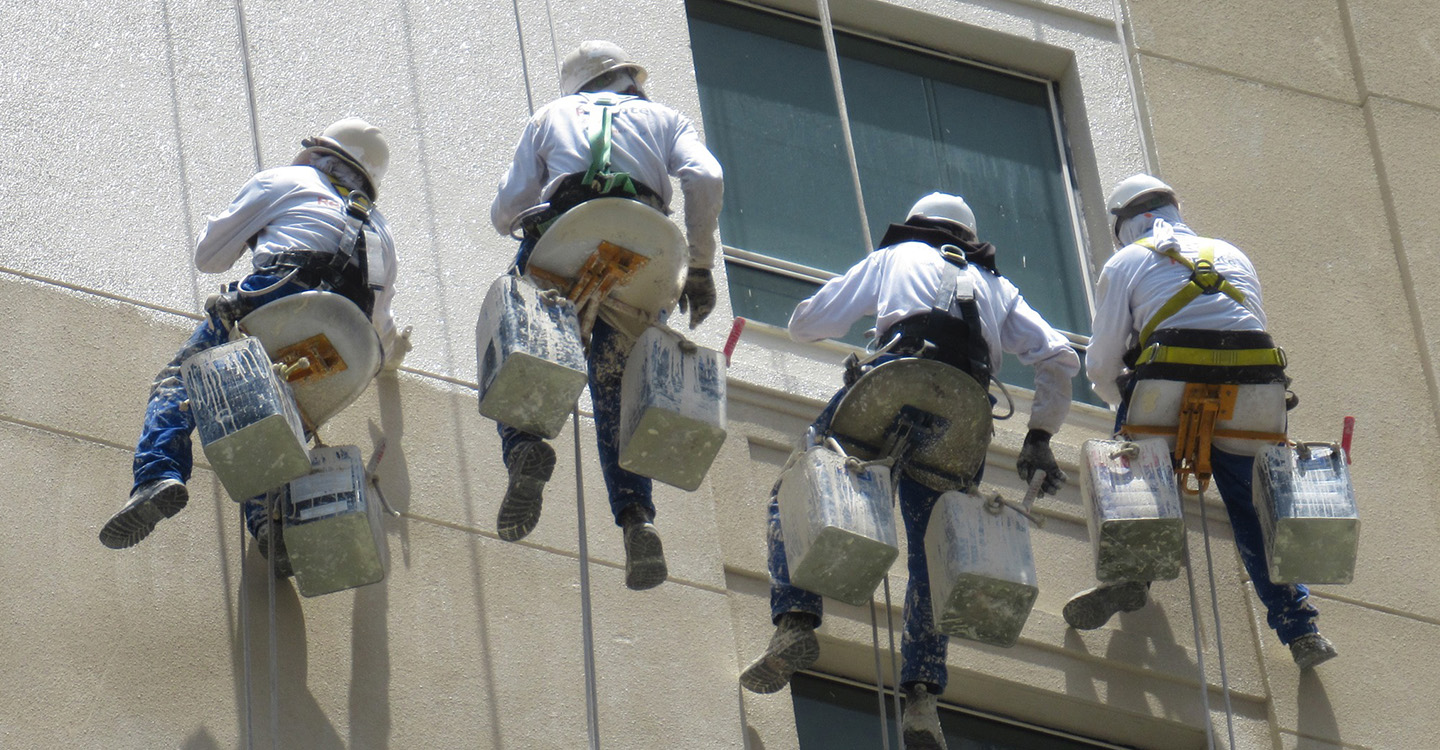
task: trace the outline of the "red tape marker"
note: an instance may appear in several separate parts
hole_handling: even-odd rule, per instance
[[[733,352],[737,345],[741,334],[745,326],[746,319],[742,317],[736,317],[734,321],[723,350],[727,367],[730,366]]]
[[[1352,416],[1346,416],[1343,421],[1342,437],[1341,446],[1344,451],[1347,465],[1351,464],[1351,448],[1355,425],[1355,418]]]

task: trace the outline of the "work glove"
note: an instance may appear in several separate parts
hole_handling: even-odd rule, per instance
[[[1040,490],[1041,495],[1055,495],[1068,479],[1067,475],[1059,468],[1050,445],[1051,433],[1041,429],[1030,429],[1025,438],[1017,462],[1017,470],[1021,479],[1028,483],[1036,472],[1044,472],[1046,476]]]
[[[716,301],[716,291],[710,269],[692,267],[688,271],[679,299],[678,307],[681,314],[689,310],[690,318],[690,329],[694,329],[713,311]]]

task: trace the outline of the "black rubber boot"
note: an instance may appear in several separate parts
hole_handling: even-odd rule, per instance
[[[183,483],[174,479],[160,479],[142,485],[134,490],[125,506],[111,517],[99,533],[99,539],[105,546],[114,549],[123,549],[134,545],[145,538],[162,519],[173,517],[188,504],[188,491]]]
[[[666,580],[668,571],[659,534],[645,510],[637,505],[633,505],[623,510],[619,519],[623,530],[623,539],[626,556],[626,586],[633,590],[645,590],[658,586]]]
[[[542,492],[545,484],[552,476],[556,457],[552,447],[542,441],[524,442],[512,451],[508,463],[509,482],[506,494],[499,508],[497,519],[497,532],[504,541],[518,541],[531,533],[538,523],[541,514]]]

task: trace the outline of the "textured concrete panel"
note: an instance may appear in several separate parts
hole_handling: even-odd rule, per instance
[[[1424,0],[1347,0],[1365,84],[1370,93],[1400,98],[1432,107],[1440,107],[1440,94],[1433,83],[1440,78],[1440,5]]]
[[[1345,746],[1400,748],[1429,746],[1440,729],[1440,719],[1432,709],[1432,697],[1440,687],[1430,654],[1440,642],[1440,627],[1433,623],[1382,612],[1364,606],[1325,601],[1324,615],[1319,623],[1341,656],[1309,672],[1299,673],[1287,649],[1276,643],[1264,643],[1265,667],[1273,701],[1276,724],[1280,730]]]
[[[1439,551],[1433,530],[1438,519],[1428,488],[1440,480],[1430,456],[1440,449],[1395,251],[1392,247],[1361,110],[1147,56],[1144,67],[1164,178],[1178,189],[1186,219],[1198,232],[1232,241],[1249,254],[1264,284],[1264,304],[1272,331],[1289,356],[1288,373],[1302,404],[1290,414],[1290,436],[1303,440],[1338,440],[1344,415],[1358,416],[1352,471],[1362,527],[1355,583],[1335,592],[1408,612],[1440,612],[1440,592],[1406,573],[1427,568]],[[1396,483],[1395,477],[1412,477],[1416,481]]]
[[[1129,0],[1128,7],[1137,47],[1143,52],[1225,71],[1241,77],[1289,87],[1358,103],[1358,96],[1338,6],[1334,0],[1304,0],[1300,2],[1228,0],[1206,3],[1202,9],[1181,0]]]
[[[176,9],[164,3],[79,5],[11,15],[0,34],[8,74],[0,84],[0,139],[14,147],[24,143],[25,158],[7,158],[0,168],[0,196],[8,206],[0,217],[0,264],[181,309],[196,309],[210,283],[199,284],[188,271],[197,213],[216,210],[230,199],[250,161],[247,131],[219,125],[246,122],[244,88],[235,40],[234,14],[227,3],[206,1]],[[191,175],[203,181],[216,179],[225,186],[213,197],[192,195]]]

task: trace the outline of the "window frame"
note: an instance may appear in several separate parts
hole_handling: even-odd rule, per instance
[[[1059,160],[1070,230],[1078,260],[1087,314],[1092,320],[1095,312],[1095,273],[1089,239],[1082,217],[1080,195],[1063,116],[1062,106],[1057,89],[1062,83],[1058,80],[880,34],[834,23],[834,32],[901,50],[908,53],[973,67],[1039,84],[1045,88],[1056,152]],[[819,285],[842,274],[813,267],[760,252],[725,244],[722,236],[721,255],[724,262]],[[711,3],[731,6],[804,24],[823,34],[824,30],[819,20],[808,15],[743,0],[703,0]],[[1083,358],[1088,347],[1089,335],[1056,327]],[[863,348],[844,341],[834,340],[837,345],[857,350]],[[783,328],[763,321],[751,321],[762,325]]]

